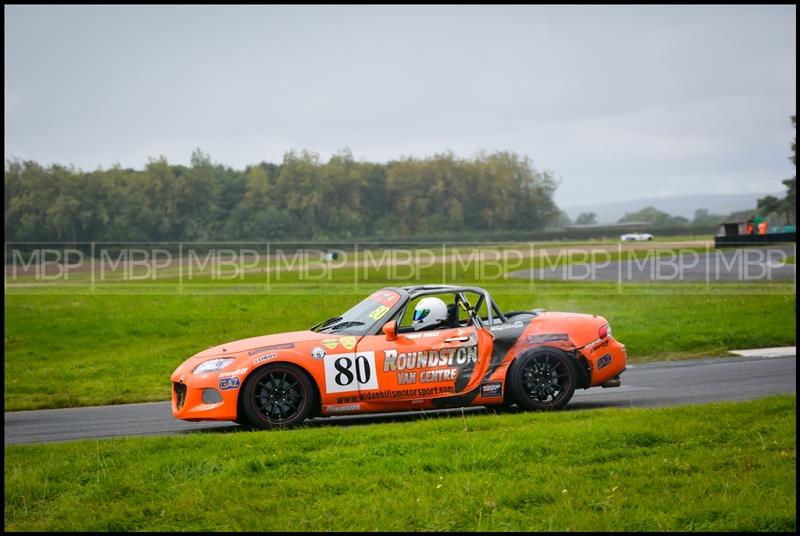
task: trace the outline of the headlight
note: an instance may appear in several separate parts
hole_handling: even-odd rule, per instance
[[[236,359],[233,358],[219,358],[206,361],[197,366],[193,371],[193,374],[201,374],[220,370],[224,368],[230,364]]]

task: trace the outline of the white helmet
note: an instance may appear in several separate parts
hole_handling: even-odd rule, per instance
[[[434,297],[426,297],[419,301],[415,308],[412,321],[412,326],[416,332],[447,320],[448,316],[448,310],[446,305],[441,299]]]

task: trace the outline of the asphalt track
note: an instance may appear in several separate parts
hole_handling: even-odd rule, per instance
[[[578,248],[567,249],[580,259],[576,262],[552,267],[545,263],[542,267],[511,272],[510,277],[527,279],[575,281],[632,282],[765,282],[774,281],[790,283],[796,280],[795,265],[783,264],[783,260],[796,254],[796,248],[793,244],[767,247],[727,248],[705,252],[683,251],[676,249],[672,252],[651,250],[645,258],[631,258],[620,261],[610,261],[607,253],[588,250],[582,251]]]
[[[776,357],[739,357],[663,362],[630,366],[622,375],[622,386],[618,388],[579,390],[567,406],[567,410],[613,407],[660,407],[686,404],[753,399],[774,394],[792,394],[796,392],[796,357],[792,355]],[[202,433],[222,433],[242,430],[240,426],[227,422],[211,422],[191,423],[173,419],[169,401],[138,404],[32,411],[5,412],[4,445],[126,436]],[[310,426],[346,426],[461,415],[462,409],[453,410],[395,413],[320,418],[309,421]],[[492,410],[480,407],[463,409],[464,413],[484,413]]]

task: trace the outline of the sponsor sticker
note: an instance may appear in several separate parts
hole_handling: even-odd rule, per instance
[[[360,404],[357,403],[353,404],[346,404],[330,406],[326,406],[327,412],[332,413],[340,413],[351,412],[360,410]]]
[[[253,349],[248,352],[248,357],[253,355],[264,351],[286,349],[290,349],[295,347],[294,343],[282,343],[284,344],[279,344],[261,347]]]
[[[323,359],[326,357],[326,353],[324,349],[320,347],[315,347],[311,352],[312,357],[315,359]]]
[[[369,298],[374,300],[386,306],[390,307],[397,303],[399,296],[396,292],[380,290],[373,293]]]
[[[405,336],[408,338],[413,339],[424,338],[435,337],[439,336],[440,332],[436,331],[431,331],[433,332],[429,332],[411,333]],[[459,335],[461,334],[460,332]]]
[[[502,396],[502,382],[490,382],[481,384],[481,397],[487,398],[490,397],[498,397]]]
[[[232,377],[236,376],[240,376],[246,373],[248,369],[248,367],[244,367],[233,371],[218,373],[218,378]]]
[[[611,355],[609,354],[605,354],[597,360],[597,366],[598,370],[602,369],[609,365],[611,363],[612,359]]]
[[[253,364],[258,364],[263,362],[274,358],[278,356],[276,352],[272,352],[258,357],[253,360]]]
[[[225,391],[223,390],[227,390],[238,389],[240,386],[240,380],[237,376],[232,378],[219,378],[219,389]]]
[[[335,338],[331,338],[333,339],[325,339],[321,341],[323,345],[327,348],[331,350],[335,348],[338,344],[339,340]]]
[[[436,350],[413,352],[400,352],[396,349],[387,349],[384,353],[384,359],[383,372],[390,372],[432,368],[445,366],[450,367],[456,366],[461,367],[477,363],[478,359],[477,344],[455,348],[444,348],[440,350]]]
[[[509,324],[503,324],[490,327],[490,331],[499,331],[516,328],[521,328],[523,325],[522,321],[516,321]]]
[[[604,339],[598,339],[588,344],[584,348],[585,352],[593,353],[603,349],[608,346],[609,342],[608,338]]]
[[[348,350],[352,350],[355,346],[356,342],[356,337],[352,336],[347,336],[339,339],[339,341],[344,348]]]
[[[551,334],[528,335],[525,339],[527,344],[538,344],[550,342],[558,342],[569,341],[569,336],[565,333],[549,333]]]

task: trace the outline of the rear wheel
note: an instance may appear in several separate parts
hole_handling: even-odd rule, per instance
[[[275,364],[256,369],[246,381],[241,393],[241,409],[246,422],[258,428],[292,427],[303,421],[310,413],[314,405],[315,394],[311,382],[303,371],[293,365]]]
[[[508,386],[511,394],[519,406],[528,410],[551,410],[563,408],[574,394],[577,378],[576,369],[569,356],[564,352],[555,348],[542,348],[523,355],[515,360],[509,372]]]

